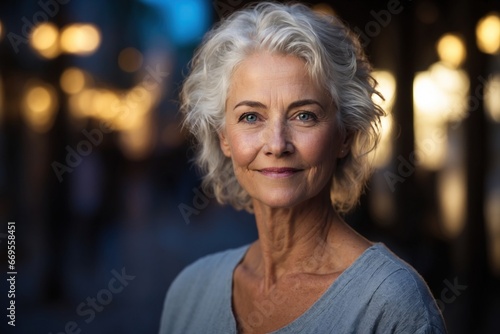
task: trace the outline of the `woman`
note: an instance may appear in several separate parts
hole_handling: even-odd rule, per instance
[[[379,134],[379,122],[384,113],[372,100],[376,83],[370,75],[370,67],[357,40],[337,18],[319,16],[304,6],[261,3],[235,13],[207,35],[192,64],[191,72],[185,82],[181,96],[186,125],[198,141],[197,162],[205,174],[204,185],[219,201],[254,213],[260,238],[253,244],[205,257],[185,269],[175,280],[167,294],[159,333],[445,333],[445,328],[440,313],[424,281],[413,269],[380,244],[373,244],[350,228],[340,216],[355,205],[370,173],[367,153],[375,148]]]

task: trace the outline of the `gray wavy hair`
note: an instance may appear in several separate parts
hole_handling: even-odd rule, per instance
[[[190,66],[190,72],[183,85],[181,93],[181,110],[185,116],[184,124],[195,137],[195,160],[203,175],[202,184],[204,191],[212,193],[220,203],[229,203],[237,209],[253,210],[251,198],[238,182],[234,174],[231,159],[224,156],[220,148],[218,134],[224,124],[227,94],[232,73],[236,66],[252,53],[266,51],[286,55],[292,55],[304,60],[310,74],[330,95],[337,109],[336,116],[340,132],[353,136],[349,154],[338,161],[336,170],[333,176],[331,194],[332,203],[338,212],[347,212],[356,205],[372,170],[368,153],[374,149],[378,143],[380,134],[380,118],[386,114],[372,99],[373,94],[380,95],[376,89],[376,82],[370,74],[372,69],[357,38],[338,18],[319,14],[302,4],[281,4],[265,2],[252,5],[232,14],[207,33]]]

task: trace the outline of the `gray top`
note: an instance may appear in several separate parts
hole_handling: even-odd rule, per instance
[[[425,282],[414,269],[391,252],[384,245],[379,243],[369,248],[347,269],[338,277],[326,291],[306,312],[289,324],[272,333],[280,334],[294,333],[447,333],[439,310]],[[236,321],[232,311],[232,283],[233,271],[245,254],[249,246],[243,247],[214,254],[200,259],[183,270],[173,282],[167,294],[161,319],[160,334],[189,334],[194,333],[233,334],[237,333]],[[255,314],[248,319],[249,325],[256,325],[272,306],[263,304]]]

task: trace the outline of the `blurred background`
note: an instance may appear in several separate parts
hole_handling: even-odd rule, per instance
[[[200,191],[200,177],[190,163],[189,139],[180,128],[177,97],[187,65],[205,32],[214,24],[247,3],[240,0],[55,0],[0,2],[0,228],[0,310],[8,308],[7,258],[8,222],[16,222],[16,328],[7,325],[6,315],[2,315],[0,333],[157,333],[165,291],[181,269],[203,255],[249,243],[257,238],[252,215],[219,205]],[[406,0],[366,1],[308,1],[315,10],[340,17],[357,33],[375,68],[375,76],[386,99],[382,103],[390,116],[383,120],[383,140],[374,157],[377,169],[359,207],[345,219],[370,240],[383,242],[420,272],[428,283],[444,315],[450,333],[500,333],[500,93],[500,2],[496,0]]]

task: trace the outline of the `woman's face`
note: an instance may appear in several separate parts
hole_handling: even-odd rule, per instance
[[[346,154],[347,145],[337,129],[334,107],[328,95],[313,83],[309,75],[304,61],[294,56],[285,56],[266,53],[256,53],[242,62],[233,73],[226,103],[225,126],[219,134],[221,149],[226,156],[231,158],[235,174],[240,184],[254,200],[273,208],[292,207],[316,196],[330,184],[337,159]]]

